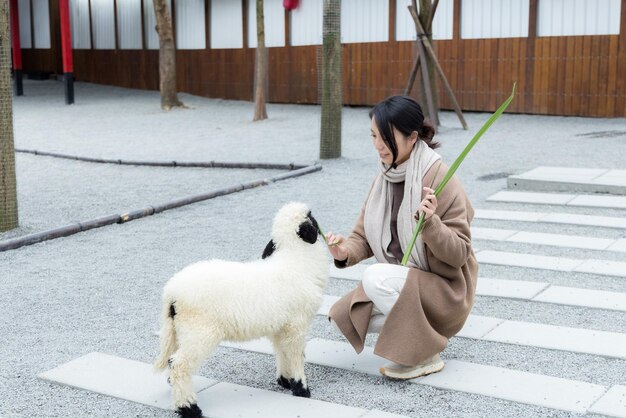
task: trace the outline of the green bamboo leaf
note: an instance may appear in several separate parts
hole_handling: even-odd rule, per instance
[[[439,196],[439,195],[447,184],[470,151],[482,136],[501,115],[513,100],[515,93],[516,82],[515,82],[510,96],[496,111],[487,121],[475,135],[451,166],[441,182],[435,190],[435,196]],[[411,240],[401,262],[402,266],[406,266],[416,240],[419,235],[422,231],[424,222],[425,214],[422,212],[420,216]]]

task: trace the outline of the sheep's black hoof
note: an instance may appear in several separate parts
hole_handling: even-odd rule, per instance
[[[312,396],[308,387],[304,387],[301,380],[296,381],[293,379],[291,379],[290,382],[292,393],[294,396],[301,397],[309,398]]]
[[[291,389],[291,385],[290,380],[281,375],[277,380],[278,385],[285,389]]]
[[[201,409],[196,405],[198,404],[192,404],[188,407],[177,408],[177,413],[183,418],[202,418],[202,413]]]

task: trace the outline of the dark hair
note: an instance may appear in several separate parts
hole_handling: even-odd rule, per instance
[[[398,156],[398,152],[393,131],[394,127],[404,135],[409,137],[415,130],[418,134],[418,140],[422,140],[432,149],[439,147],[439,143],[432,141],[435,132],[432,126],[424,121],[424,116],[421,106],[412,98],[408,96],[396,95],[388,98],[375,105],[369,113],[370,119],[374,118],[381,136],[383,140],[391,152],[393,157],[392,168],[396,167],[395,162]]]

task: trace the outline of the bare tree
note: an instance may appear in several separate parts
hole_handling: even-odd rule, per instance
[[[438,108],[436,90],[436,80],[433,75],[435,69],[443,84],[445,93],[447,94],[458,117],[464,129],[468,129],[468,127],[456,98],[439,62],[431,44],[432,32],[432,24],[439,0],[435,0],[431,5],[430,0],[420,0],[420,14],[418,15],[416,0],[412,0],[412,4],[408,6],[409,12],[414,20],[417,38],[416,39],[417,54],[404,95],[410,95],[415,79],[420,68],[422,76],[420,80],[421,87],[420,92],[420,99],[421,103],[426,104],[425,113],[433,122],[435,130],[439,124],[437,112]],[[424,19],[426,24],[421,24]]]
[[[171,17],[168,7],[167,0],[153,0],[155,10],[156,22],[156,30],[159,36],[159,68],[161,101],[161,108],[169,111],[172,107],[185,106],[177,97],[176,78],[176,63],[175,48]]]
[[[325,159],[337,158],[341,157],[342,98],[340,20],[341,0],[323,0],[323,39],[322,54],[321,119],[320,158]]]
[[[263,1],[264,0],[256,0],[257,44],[255,66],[255,91],[254,95],[255,105],[255,111],[253,121],[263,120],[268,118],[266,110],[266,88],[268,79],[267,64],[267,59],[265,43]]]
[[[11,53],[9,20],[9,1],[0,1],[0,8],[0,232],[18,227],[18,215],[15,166],[15,157],[13,137],[12,94],[10,68],[11,64],[10,51]]]

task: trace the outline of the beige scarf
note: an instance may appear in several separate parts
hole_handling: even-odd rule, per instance
[[[379,165],[381,173],[374,180],[365,208],[364,223],[366,238],[378,262],[386,263],[389,257],[394,258],[387,250],[392,238],[390,228],[393,192],[393,188],[390,183],[398,183],[404,181],[404,196],[398,212],[397,223],[398,235],[402,251],[406,252],[417,222],[414,218],[422,199],[422,181],[425,174],[436,161],[440,160],[441,156],[431,149],[425,142],[418,140],[412,151],[408,160],[387,172],[389,166],[380,161]],[[424,271],[429,271],[424,245],[422,239],[418,237],[408,262],[408,267],[415,267]]]

